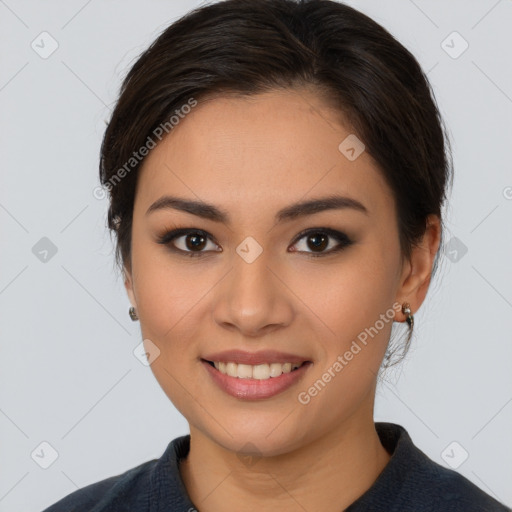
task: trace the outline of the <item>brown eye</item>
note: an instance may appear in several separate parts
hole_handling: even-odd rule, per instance
[[[185,235],[185,244],[186,248],[193,251],[197,250],[201,250],[205,247],[206,243],[206,238],[201,234],[195,234],[191,234]]]
[[[294,249],[293,252],[304,252],[313,257],[328,255],[341,250],[353,244],[353,242],[345,233],[327,228],[318,228],[316,229],[310,229],[298,235],[294,247],[300,247]],[[307,242],[300,244],[296,243],[303,239]],[[331,244],[331,240],[338,242],[338,243]]]
[[[307,236],[308,243],[308,247],[315,251],[323,251],[328,246],[329,238],[326,234],[321,233],[319,234],[312,234]]]
[[[159,237],[158,243],[167,246],[174,252],[188,256],[203,256],[210,252],[222,252],[222,250],[217,244],[213,242],[211,235],[202,230],[187,228],[181,228],[172,230]],[[312,257],[325,256],[339,251],[355,243],[344,233],[328,228],[318,228],[316,229],[310,229],[301,233],[296,239],[295,244],[304,239],[306,240],[305,247],[292,249],[292,252],[296,252],[305,253]],[[302,246],[299,242],[298,247]]]
[[[183,228],[173,230],[166,233],[158,239],[158,243],[169,246],[170,249],[176,252],[181,253],[187,256],[200,256],[207,252],[215,251],[216,252],[220,252],[218,246],[211,240],[211,236],[202,230]],[[209,250],[205,250],[208,246],[209,242],[211,246]]]

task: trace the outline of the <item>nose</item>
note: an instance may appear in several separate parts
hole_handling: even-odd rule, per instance
[[[220,286],[216,288],[216,295],[214,307],[214,319],[217,324],[226,329],[239,332],[239,334],[249,338],[261,337],[271,332],[287,327],[292,321],[294,315],[293,294],[286,285],[282,276],[277,268],[273,268],[267,258],[265,250],[257,259],[249,263],[237,255],[233,259],[233,267],[223,280]]]

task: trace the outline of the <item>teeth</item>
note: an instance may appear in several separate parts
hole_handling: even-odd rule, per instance
[[[239,364],[232,362],[214,362],[214,367],[222,373],[232,377],[245,378],[245,379],[249,378],[261,380],[265,380],[273,377],[277,377],[284,373],[288,373],[300,367],[303,363],[277,363],[253,365]]]

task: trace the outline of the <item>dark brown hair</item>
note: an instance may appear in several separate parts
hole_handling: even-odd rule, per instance
[[[144,158],[133,159],[133,153],[154,140],[162,125],[169,127],[171,118],[190,102],[228,93],[252,95],[280,88],[309,87],[337,107],[380,168],[394,195],[402,258],[410,258],[412,248],[425,235],[427,215],[436,214],[442,219],[441,210],[445,200],[448,180],[453,180],[450,145],[429,81],[414,56],[386,30],[366,15],[344,4],[329,0],[226,0],[195,9],[168,27],[137,60],[122,83],[120,95],[105,133],[101,148],[100,181],[109,191],[108,226],[117,237],[116,262],[130,268],[132,218],[138,171]],[[435,274],[438,262],[439,250],[433,268]]]

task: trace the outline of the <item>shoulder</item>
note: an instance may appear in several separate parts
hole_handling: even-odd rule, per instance
[[[121,474],[115,475],[84,487],[69,494],[42,512],[148,512],[151,506],[155,504],[171,510],[184,510],[193,509],[179,472],[179,463],[188,453],[190,446],[190,435],[188,434],[176,438],[170,442],[161,457],[143,463]]]
[[[489,495],[468,479],[459,473],[441,465],[431,459],[413,443],[408,433],[402,426],[388,423],[377,426],[381,440],[394,451],[385,479],[396,486],[392,510],[414,510],[420,512],[435,512],[447,510],[454,512],[511,512],[511,510]]]
[[[121,474],[113,476],[81,488],[69,494],[42,512],[105,512],[113,510],[130,510],[134,512],[145,511],[149,503],[150,475],[157,462],[156,459],[144,463]]]
[[[190,435],[188,434],[176,438],[170,442],[161,457],[143,463],[125,472],[91,484],[69,494],[42,512],[148,512],[151,506],[157,504],[167,510],[185,510],[194,509],[179,474],[179,463],[188,453],[190,446]]]
[[[453,470],[444,467],[429,459],[423,466],[424,470],[417,473],[418,477],[416,491],[423,500],[431,505],[425,511],[449,510],[453,512],[511,512],[509,509],[464,476]]]

